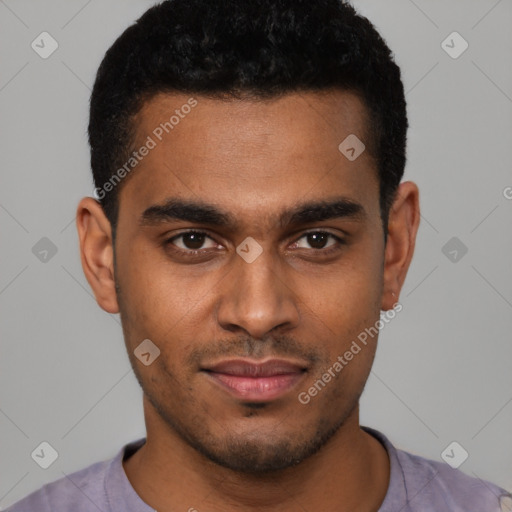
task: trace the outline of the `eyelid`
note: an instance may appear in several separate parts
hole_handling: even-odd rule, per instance
[[[297,232],[301,234],[299,238],[306,235],[313,233],[323,233],[331,235],[334,237],[339,238],[341,239],[343,235],[344,236],[346,236],[346,232],[342,235],[337,232],[336,233],[329,229],[329,228],[318,227],[316,228],[311,228],[305,231],[301,231]]]

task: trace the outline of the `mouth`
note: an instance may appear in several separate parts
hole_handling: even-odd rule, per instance
[[[213,383],[236,398],[252,402],[267,402],[281,397],[292,390],[303,379],[308,367],[302,363],[278,359],[269,359],[262,362],[254,360],[242,359],[229,359],[201,369]]]

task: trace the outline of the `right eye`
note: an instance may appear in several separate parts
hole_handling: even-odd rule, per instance
[[[178,248],[179,251],[186,253],[197,254],[204,251],[199,250],[202,249],[210,249],[215,247],[219,244],[214,243],[213,239],[203,232],[197,231],[187,231],[173,236],[165,241],[165,245],[172,245]],[[202,247],[206,239],[210,240],[214,244],[207,248]],[[181,239],[180,243],[175,243],[175,241]]]

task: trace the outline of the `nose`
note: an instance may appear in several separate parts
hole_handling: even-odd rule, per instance
[[[249,263],[237,255],[232,270],[221,284],[222,288],[219,294],[220,299],[217,308],[217,321],[223,329],[233,332],[242,330],[254,338],[262,338],[274,329],[288,330],[297,326],[299,321],[298,301],[290,277],[290,273],[286,271],[276,255],[269,250],[264,250],[257,259]]]

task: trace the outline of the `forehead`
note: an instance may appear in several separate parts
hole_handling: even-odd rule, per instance
[[[366,108],[358,96],[348,92],[331,91],[318,93],[308,92],[288,94],[278,98],[259,100],[255,99],[229,100],[182,94],[159,94],[144,104],[134,121],[136,132],[134,151],[145,145],[152,147],[136,166],[120,193],[120,208],[124,204],[140,214],[151,205],[162,203],[170,196],[222,205],[224,210],[236,211],[238,215],[275,217],[283,205],[288,208],[298,201],[314,200],[341,195],[358,202],[366,202],[368,210],[379,196],[375,162],[368,149],[352,162],[338,148],[347,137],[355,135],[369,149],[371,145],[366,134],[368,126]]]
[[[232,135],[239,139],[246,135],[251,142],[267,142],[265,134],[270,138],[277,129],[285,129],[281,134],[284,143],[294,137],[303,143],[308,140],[315,143],[320,136],[328,144],[331,134],[335,141],[343,134],[355,133],[369,144],[367,133],[370,123],[367,107],[359,95],[353,92],[337,90],[314,91],[300,91],[266,99],[251,97],[241,99],[209,97],[198,95],[179,93],[158,93],[143,104],[134,121],[135,131],[138,139],[152,133],[158,138],[171,134],[176,138],[185,132],[194,130],[198,136],[205,135],[213,136],[213,130],[218,134],[218,139],[230,140]],[[239,130],[235,135],[231,129],[236,126]]]

